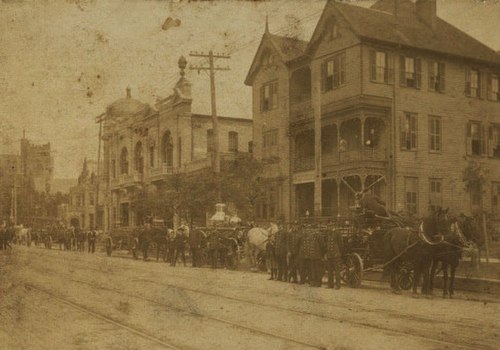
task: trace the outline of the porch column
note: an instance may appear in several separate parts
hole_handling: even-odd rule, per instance
[[[366,119],[366,118],[363,111],[360,119],[361,123],[361,156],[363,160],[364,158],[364,146],[365,148],[364,139],[365,138],[364,135],[365,129],[364,127]]]
[[[322,210],[322,166],[321,143],[321,80],[322,82],[320,66],[316,65],[313,69],[313,78],[312,80],[315,84],[312,90],[312,104],[314,116],[314,130],[315,164],[314,195],[314,216],[321,216]]]
[[[336,178],[337,190],[337,199],[336,197],[337,205],[337,217],[340,217],[340,195],[341,183],[341,179],[338,175]]]

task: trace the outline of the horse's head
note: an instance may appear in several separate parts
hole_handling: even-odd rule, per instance
[[[438,207],[432,215],[431,226],[431,233],[434,235],[446,235],[450,234],[451,223],[448,216],[449,208],[443,209],[445,208]]]
[[[268,229],[267,230],[269,234],[269,235],[273,235],[279,231],[279,228],[277,224],[275,223],[270,223],[270,225]]]

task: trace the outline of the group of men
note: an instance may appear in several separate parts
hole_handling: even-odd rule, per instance
[[[0,226],[0,250],[3,250],[12,249],[11,245],[10,244],[14,238],[15,232],[13,224],[3,221],[1,225]]]
[[[95,253],[97,237],[98,234],[96,230],[92,229],[88,230],[83,230],[77,227],[69,226],[71,227],[59,226],[50,226],[42,230],[33,230],[30,234],[29,242],[34,241],[35,246],[42,244],[47,248],[52,249],[52,243],[58,243],[61,250],[77,251],[82,252],[88,251],[88,253]],[[85,245],[87,245],[87,249],[85,249]]]
[[[297,224],[291,225],[290,229],[286,229],[283,225],[279,225],[278,232],[270,236],[266,247],[268,263],[271,274],[270,279],[301,284],[309,283],[312,287],[320,287],[326,269],[328,277],[328,287],[338,289],[342,286],[340,272],[344,257],[343,239],[339,231],[327,226],[319,227],[306,223],[301,225]]]
[[[230,267],[233,265],[232,254],[237,243],[232,239],[223,234],[221,229],[216,227],[204,229],[195,226],[190,230],[187,225],[182,225],[175,230],[162,227],[153,227],[151,221],[147,220],[144,224],[143,228],[137,233],[132,250],[135,258],[137,258],[137,250],[141,249],[144,260],[148,261],[148,253],[151,243],[155,243],[158,249],[158,259],[160,250],[163,250],[164,258],[171,266],[175,266],[179,260],[186,266],[186,250],[189,249],[192,262],[192,267],[202,267],[205,263],[209,263],[212,268],[225,267]]]

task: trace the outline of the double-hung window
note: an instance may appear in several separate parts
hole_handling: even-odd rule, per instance
[[[340,86],[345,84],[346,80],[346,56],[345,52],[335,56],[332,58],[325,61],[322,66],[322,81],[323,91],[329,91]]]
[[[421,60],[417,58],[409,56],[400,56],[400,85],[413,88],[420,88],[421,84]]]
[[[417,114],[413,113],[408,113],[408,112],[404,114],[402,119],[401,132],[401,149],[406,150],[417,150]]]

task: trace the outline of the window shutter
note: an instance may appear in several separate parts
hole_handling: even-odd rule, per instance
[[[493,128],[494,127],[490,126],[488,128],[488,155],[489,157],[493,157],[494,155],[494,149],[496,145],[496,140],[493,139]]]
[[[487,155],[488,151],[487,142],[487,130],[484,125],[481,125],[481,139],[482,153],[483,155]]]
[[[272,84],[271,83],[272,90],[271,88],[272,94],[271,96],[272,100],[272,107],[273,109],[278,107],[278,87],[278,83],[276,82]]]
[[[387,69],[386,67],[388,74],[388,83],[394,83],[394,72],[395,68],[394,57],[392,54],[388,53],[387,54]]]
[[[376,80],[376,51],[372,49],[370,51],[370,78],[372,81]]]
[[[469,121],[466,125],[466,153],[467,155],[471,155],[472,153],[472,148],[471,129],[471,124]]]
[[[340,78],[339,85],[345,84],[346,82],[346,55],[345,53],[340,56]]]
[[[434,70],[433,69],[434,65],[434,61],[433,60],[429,60],[428,63],[428,86],[430,90],[434,91],[435,89],[435,87],[433,79]]]
[[[478,71],[478,75],[479,83],[478,82],[479,90],[479,97],[483,99],[486,98],[486,79],[483,78],[484,73],[480,71]]]
[[[403,149],[407,149],[406,144],[405,125],[405,116],[404,114],[399,118],[400,120],[400,148]]]
[[[443,62],[439,63],[439,86],[440,92],[444,92],[445,90],[445,75],[446,77],[445,70],[445,63],[441,63]]]
[[[421,59],[416,58],[415,61],[415,65],[416,83],[416,87],[419,88],[421,87]]]
[[[264,87],[261,87],[260,90],[260,108],[261,112],[264,111]]]
[[[321,88],[322,92],[325,92],[326,88],[326,63],[324,60],[321,65]]]
[[[487,78],[487,98],[490,99],[495,99],[495,98],[492,94],[492,78],[491,73],[488,73]]]
[[[467,96],[471,96],[471,73],[469,68],[466,68],[465,75],[465,93]]]
[[[400,56],[400,85],[402,86],[406,86],[406,79],[405,60],[405,56]]]

